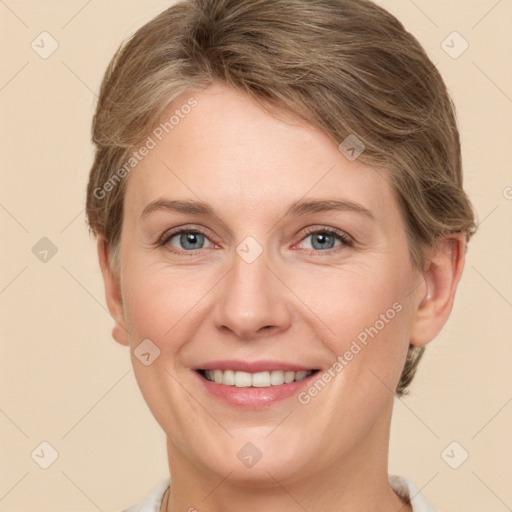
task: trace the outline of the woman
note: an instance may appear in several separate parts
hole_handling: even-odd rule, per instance
[[[129,347],[136,378],[150,410],[166,434],[170,476],[129,511],[350,510],[408,511],[421,512],[436,510],[407,478],[387,473],[389,433],[394,397],[406,392],[427,343],[433,340],[447,322],[464,265],[466,245],[476,228],[472,207],[462,187],[460,144],[453,105],[440,75],[417,41],[391,14],[367,0],[189,0],[175,4],[140,29],[116,54],[104,77],[93,126],[96,154],[88,185],[87,210],[89,225],[96,236],[108,307],[115,321],[113,339]]]

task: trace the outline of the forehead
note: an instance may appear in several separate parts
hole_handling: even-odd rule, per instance
[[[340,197],[362,204],[382,218],[390,207],[395,206],[392,191],[385,179],[384,172],[357,161],[350,161],[339,151],[338,147],[325,133],[295,116],[279,119],[260,107],[248,95],[215,83],[203,91],[185,93],[174,101],[163,117],[160,129],[150,134],[151,148],[129,175],[125,205],[139,214],[150,202],[163,197],[208,202],[216,210],[235,214],[258,215],[277,213],[299,199]]]

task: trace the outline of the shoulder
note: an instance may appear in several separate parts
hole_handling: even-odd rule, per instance
[[[159,512],[163,496],[168,487],[171,479],[167,477],[155,486],[147,496],[143,500],[120,512]]]
[[[412,506],[414,512],[439,512],[421,493],[420,491],[412,481],[400,475],[389,475],[389,483],[392,489],[400,496],[409,500]]]

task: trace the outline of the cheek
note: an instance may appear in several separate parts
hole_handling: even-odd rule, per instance
[[[408,331],[411,313],[409,305],[410,278],[405,265],[398,267],[389,265],[386,261],[375,259],[372,265],[338,269],[330,269],[326,273],[314,272],[305,273],[294,278],[292,287],[311,312],[308,314],[322,342],[331,352],[333,365],[338,359],[337,372],[345,375],[341,381],[358,381],[358,385],[365,383],[369,386],[380,385],[379,378],[392,388],[398,379],[405,360],[408,344]]]
[[[198,272],[187,269],[173,269],[160,265],[152,265],[145,261],[141,261],[131,258],[126,261],[126,267],[123,289],[124,308],[126,319],[129,324],[131,337],[135,344],[139,343],[141,339],[150,338],[163,348],[165,342],[166,351],[172,350],[173,341],[178,339],[177,333],[181,332],[180,338],[184,335],[183,330],[190,323],[189,319],[196,314],[195,310],[212,285],[206,272]]]
[[[186,418],[190,417],[190,410],[200,416],[201,411],[194,401],[183,400],[183,388],[178,382],[186,382],[187,372],[181,364],[180,352],[195,335],[197,328],[196,318],[201,312],[200,300],[211,286],[207,286],[204,279],[191,276],[191,271],[175,272],[171,274],[168,270],[152,268],[146,264],[135,265],[132,259],[130,267],[127,263],[123,288],[124,309],[132,346],[131,358],[135,376],[140,390],[153,415],[162,428],[172,437],[187,429]],[[157,347],[157,356],[149,365],[145,365],[137,356],[144,351],[136,349],[144,343],[148,344],[148,340]],[[149,352],[155,349],[149,344]]]

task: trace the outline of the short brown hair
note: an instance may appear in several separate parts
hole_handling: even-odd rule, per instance
[[[117,50],[105,73],[93,122],[92,137],[96,150],[87,190],[86,213],[91,232],[104,236],[114,255],[113,268],[117,269],[117,255],[122,223],[124,194],[127,178],[118,184],[111,182],[137,146],[160,122],[166,108],[184,92],[205,87],[215,80],[245,92],[275,116],[280,110],[292,112],[321,128],[338,145],[350,135],[365,145],[360,162],[386,170],[405,221],[412,262],[418,269],[425,270],[425,249],[435,246],[440,237],[449,233],[465,232],[467,242],[476,230],[474,212],[463,187],[460,141],[454,106],[441,76],[419,43],[394,16],[369,0],[184,0],[175,4],[147,23]],[[402,396],[413,377],[425,347],[411,347],[395,394]],[[107,194],[104,186],[111,183]]]

